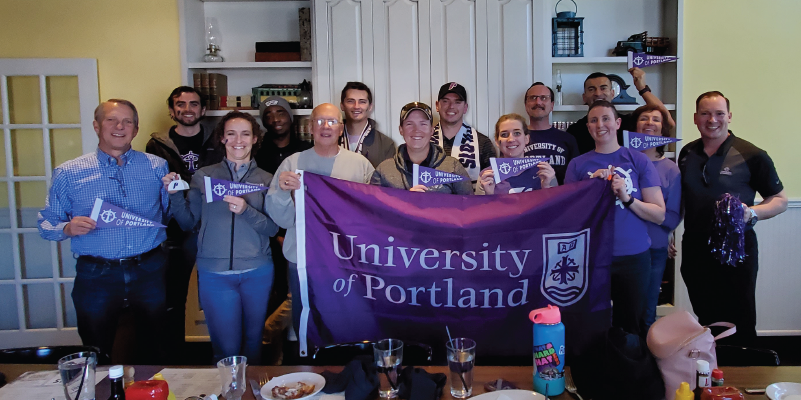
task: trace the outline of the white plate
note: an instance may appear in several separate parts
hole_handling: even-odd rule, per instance
[[[772,400],[790,400],[801,399],[801,383],[782,382],[772,384],[766,388],[766,395]],[[794,397],[793,395],[797,396],[799,397]]]
[[[545,396],[534,391],[522,390],[502,390],[498,391],[488,392],[470,398],[470,400],[545,400]]]
[[[273,399],[272,394],[272,389],[277,386],[282,386],[299,382],[303,382],[305,384],[310,384],[315,386],[313,393],[297,400],[307,399],[315,395],[321,391],[325,385],[325,379],[319,374],[308,372],[297,372],[288,374],[273,378],[261,388],[261,394],[264,399]]]

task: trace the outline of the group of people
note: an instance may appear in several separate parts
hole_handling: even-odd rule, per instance
[[[199,297],[209,329],[215,360],[232,355],[246,355],[252,365],[261,363],[262,340],[275,346],[285,328],[300,321],[300,307],[293,307],[292,296],[300,291],[297,269],[294,192],[301,188],[297,169],[340,179],[412,191],[496,195],[545,189],[586,179],[608,179],[616,200],[612,271],[613,325],[635,334],[644,334],[653,322],[667,256],[675,253],[671,233],[686,215],[681,271],[695,312],[703,325],[720,320],[736,323],[743,344],[755,339],[756,221],[773,217],[786,209],[787,198],[769,155],[729,131],[729,100],[719,91],[699,95],[694,116],[701,138],[685,145],[676,163],[664,157],[664,146],[639,152],[622,146],[622,129],[666,137],[675,124],[667,109],[645,84],[645,73],[634,67],[629,73],[646,104],[628,116],[619,114],[610,100],[614,97],[609,77],[595,72],[585,79],[583,98],[589,113],[565,132],[550,126],[555,93],[540,81],[530,86],[523,97],[528,118],[515,114],[502,115],[495,125],[494,141],[463,121],[469,104],[465,88],[454,81],[441,86],[436,104],[439,120],[435,125],[433,109],[423,102],[411,102],[400,109],[399,130],[404,142],[398,147],[369,117],[373,107],[372,91],[362,82],[349,82],[342,91],[339,107],[326,102],[314,108],[311,115],[313,144],[299,140],[294,132],[294,118],[289,104],[282,97],[272,96],[261,102],[259,113],[265,133],[251,114],[232,110],[210,132],[201,125],[206,107],[199,93],[191,87],[179,86],[167,98],[169,114],[176,123],[168,132],[153,133],[144,154],[130,148],[139,123],[136,107],[126,100],[112,99],[97,106],[93,125],[99,139],[97,150],[56,167],[45,207],[39,215],[39,233],[48,240],[70,239],[77,261],[73,298],[81,340],[110,355],[120,312],[129,307],[137,319],[137,336],[152,343],[169,345],[182,341],[187,289],[193,266],[197,264]],[[738,196],[745,206],[747,256],[734,268],[714,260],[708,241],[713,222],[715,200],[725,192]],[[167,224],[167,228],[99,229],[89,216],[97,197],[144,218]],[[224,197],[222,201],[205,202],[205,177],[270,187],[268,191]],[[490,158],[546,157],[535,168],[496,184]],[[429,187],[413,184],[413,164],[464,176],[464,181]],[[176,178],[191,182],[187,191],[168,190]],[[765,200],[754,206],[755,192]]]

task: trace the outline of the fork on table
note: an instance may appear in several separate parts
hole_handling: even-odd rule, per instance
[[[576,396],[579,400],[583,400],[583,398],[578,394],[576,386],[573,380],[572,375],[570,369],[566,369],[565,374],[565,389],[570,393]]]

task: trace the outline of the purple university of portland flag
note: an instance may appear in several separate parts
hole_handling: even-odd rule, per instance
[[[206,176],[204,178],[206,202],[208,203],[216,201],[221,201],[226,195],[233,196],[242,196],[250,193],[267,190],[268,186],[263,186],[246,183],[241,183],[218,179],[213,178]]]
[[[634,67],[643,68],[669,62],[674,62],[678,60],[678,57],[674,56],[664,56],[652,55],[644,53],[640,53],[628,52],[627,59],[628,70]]]
[[[516,176],[528,169],[535,167],[540,162],[547,162],[549,158],[545,156],[532,156],[534,157],[516,158],[497,158],[491,157],[490,159],[492,170],[493,168],[495,183],[497,184],[505,180],[510,177]]]
[[[140,217],[121,208],[106,202],[99,198],[96,198],[90,217],[92,220],[96,221],[96,228],[114,228],[137,227],[157,227],[161,228],[165,226],[160,223],[156,222]]]
[[[487,355],[532,355],[530,311],[548,304],[559,305],[567,331],[569,352],[584,350],[610,327],[610,272],[615,199],[607,181],[597,179],[511,196],[471,196],[403,191],[351,182],[302,172],[302,188],[295,193],[298,280],[301,286],[297,305],[302,307],[299,329],[300,355],[307,355],[317,346],[390,337],[429,344],[443,359],[447,325],[453,335],[470,337],[478,342],[478,352]]]
[[[675,142],[680,141],[680,139],[658,135],[652,135],[628,131],[624,130],[623,133],[624,147],[640,151],[651,148],[656,147]]]
[[[429,187],[467,180],[470,178],[456,174],[438,170],[418,165],[419,164],[413,164],[413,182],[412,186],[416,186],[420,184]]]

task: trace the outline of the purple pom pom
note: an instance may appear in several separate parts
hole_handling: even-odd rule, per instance
[[[738,261],[742,261],[745,257],[744,242],[745,221],[744,220],[744,204],[736,197],[730,194],[726,193],[716,202],[714,226],[709,240],[712,250],[713,256],[722,263],[735,266]]]

